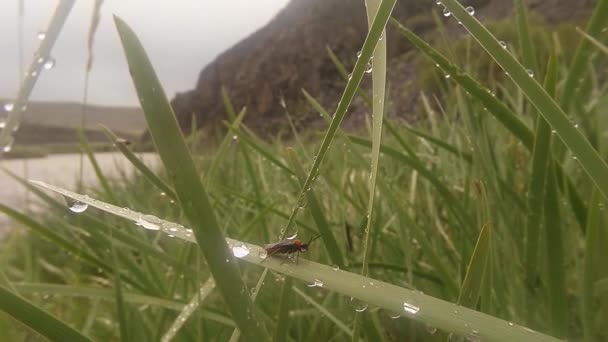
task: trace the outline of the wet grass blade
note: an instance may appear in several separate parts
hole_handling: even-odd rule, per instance
[[[268,340],[268,334],[257,316],[244,284],[234,255],[230,252],[217,221],[207,193],[203,186],[174,115],[160,83],[143,47],[136,35],[126,23],[115,16],[116,26],[120,36],[131,73],[151,135],[172,183],[184,213],[192,225],[196,239],[228,308],[235,322],[246,340]]]
[[[291,277],[286,277],[286,278],[282,285],[280,301],[278,313],[277,326],[273,339],[274,342],[279,342],[286,341],[290,322],[289,315],[288,316],[291,305],[293,294],[292,288],[293,280]]]
[[[458,304],[475,309],[478,301],[483,280],[488,259],[491,252],[491,227],[489,223],[486,223],[482,228],[474,250],[471,256],[465,277],[463,282],[458,300]]]
[[[594,267],[597,259],[598,249],[602,247],[598,243],[600,235],[600,228],[601,220],[600,211],[601,199],[597,190],[594,190],[589,201],[589,210],[587,223],[584,264],[583,285],[582,297],[583,307],[583,311],[582,316],[585,340],[589,342],[596,341],[597,337],[594,333],[596,317],[594,306],[596,302],[594,299],[595,293],[594,287],[597,272]]]
[[[536,121],[536,130],[534,146],[532,157],[532,168],[530,181],[528,190],[526,224],[525,235],[526,233],[526,242],[524,260],[525,260],[526,278],[527,285],[530,287],[528,293],[528,301],[534,301],[532,291],[537,278],[537,267],[539,255],[538,250],[542,219],[543,215],[543,202],[545,186],[548,170],[553,170],[553,167],[549,167],[551,158],[551,129],[549,125],[542,116],[537,116]],[[551,57],[548,63],[545,81],[545,86],[548,92],[554,94],[557,78],[557,66],[555,58]],[[531,306],[527,313],[530,320],[533,315],[535,308]]]
[[[315,194],[314,189],[306,192],[307,201],[306,205],[309,209],[312,216],[316,224],[322,239],[326,250],[332,262],[339,267],[344,267],[343,256],[332,231],[330,230],[328,221],[323,213],[322,208]],[[293,149],[289,148],[287,150],[287,154],[300,183],[301,186],[305,179],[304,170]]]
[[[554,172],[549,172],[546,184],[545,206],[544,210],[545,224],[545,236],[547,255],[546,257],[547,263],[549,303],[550,310],[552,331],[554,335],[560,338],[566,337],[566,331],[568,324],[568,308],[565,276],[564,271],[564,258],[563,254],[564,248],[562,234],[562,225],[560,219],[560,208],[557,190],[557,180]]]
[[[100,126],[110,141],[112,141],[114,145],[131,163],[135,168],[143,174],[146,179],[147,179],[170,198],[174,200],[178,199],[173,189],[165,182],[161,179],[140,160],[127,146],[124,140],[115,135],[110,129],[104,126]]]
[[[454,304],[419,292],[407,289],[378,280],[317,263],[299,257],[299,264],[285,263],[283,258],[265,257],[263,247],[227,238],[226,242],[231,246],[248,252],[239,259],[249,263],[261,266],[309,284],[322,281],[324,289],[337,292],[347,297],[353,297],[391,312],[403,313],[408,318],[423,322],[439,329],[476,339],[498,341],[558,341],[555,338],[480,312],[463,307],[459,307],[455,315]],[[42,182],[33,182],[38,186],[79,201],[101,210],[134,222],[140,221],[144,214],[119,207]],[[156,223],[159,230],[187,242],[196,243],[197,239],[192,236],[191,230],[181,225],[157,218]]]
[[[41,335],[52,341],[91,341],[90,339],[65,323],[32,303],[8,290],[4,286],[0,286],[0,310],[29,327]]]
[[[527,11],[526,6],[523,0],[515,0],[515,13],[520,47],[522,54],[522,60],[524,65],[534,74],[538,74],[539,70],[537,64],[536,56],[529,28]]]
[[[533,77],[529,76],[526,70],[499,42],[475,17],[468,14],[464,7],[455,0],[446,0],[442,2],[463,25],[475,39],[501,67],[517,85],[528,99],[551,126],[563,142],[577,158],[582,167],[596,185],[604,197],[608,199],[608,167],[585,137],[574,125],[562,109]],[[598,7],[605,3],[606,10],[600,15],[608,17],[608,0],[602,0],[598,3]]]
[[[312,186],[313,180],[317,175],[322,161],[327,153],[329,147],[334,138],[364,75],[373,53],[392,12],[396,0],[384,0],[380,5],[361,50],[361,53],[356,63],[353,71],[343,93],[329,127],[327,130],[317,154],[313,159],[313,163],[297,199],[303,198],[305,190]],[[292,213],[296,213],[298,209],[298,202],[293,207]],[[288,229],[285,229],[286,234]]]

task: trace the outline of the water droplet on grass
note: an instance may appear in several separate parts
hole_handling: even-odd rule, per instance
[[[451,12],[446,8],[448,7],[444,8],[443,12],[443,16],[446,17],[447,17],[451,16]]]
[[[499,45],[504,49],[508,48],[507,47],[507,46],[506,42],[502,41],[499,41]]]
[[[365,73],[371,73],[373,68],[372,63],[368,62],[366,66]]]
[[[433,335],[437,332],[437,328],[433,326],[427,324],[426,327],[427,332],[432,335]]]
[[[337,271],[341,268],[337,265],[333,265],[332,268],[334,271]]]
[[[527,69],[527,71],[526,71],[529,77],[534,77],[534,73],[531,69]]]
[[[5,110],[7,112],[12,112],[14,108],[14,103],[10,102],[3,104],[4,111]]]
[[[232,252],[235,257],[240,258],[247,256],[250,252],[250,249],[245,245],[241,243],[237,243],[236,245],[232,246]]]
[[[159,230],[162,222],[158,217],[151,215],[142,215],[136,222],[136,224],[143,227],[144,228],[150,230]]]
[[[357,312],[363,312],[368,308],[368,304],[354,297],[351,297],[350,300],[350,304],[354,309]]]
[[[311,287],[323,287],[324,284],[322,280],[316,279],[314,279],[312,284],[309,284],[306,286]]]
[[[290,236],[286,237],[287,240],[293,240],[297,237],[298,233],[297,230],[295,233]]]
[[[50,57],[46,59],[43,65],[43,67],[45,70],[49,70],[53,68],[54,67],[56,63],[54,59]]]
[[[46,32],[44,31],[38,31],[36,36],[38,40],[42,41],[46,39]]]
[[[475,13],[475,11],[474,7],[470,6],[466,7],[465,9],[469,15],[473,16]]]
[[[77,213],[81,213],[88,209],[89,205],[86,203],[79,201],[71,199],[68,199],[68,206],[71,211]]]
[[[404,301],[403,306],[404,309],[407,313],[412,314],[417,314],[420,309],[419,307],[411,303],[405,302]]]

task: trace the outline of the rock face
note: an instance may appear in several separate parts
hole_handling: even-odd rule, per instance
[[[226,116],[221,93],[222,86],[226,89],[236,109],[247,107],[246,125],[259,133],[277,135],[286,125],[286,109],[281,106],[283,102],[297,127],[308,127],[324,121],[306,103],[300,90],[304,89],[319,100],[329,111],[333,111],[345,84],[328,55],[327,48],[331,48],[350,70],[353,66],[367,31],[367,24],[363,0],[292,0],[274,19],[265,26],[220,55],[203,69],[193,90],[177,94],[171,102],[182,128],[188,132],[194,116],[198,127],[220,127]],[[403,92],[417,76],[413,64],[401,58],[410,48],[405,40],[388,28],[388,66],[392,73],[387,77],[391,87],[392,110],[400,116],[411,119],[414,114],[408,110],[417,95],[416,91]],[[402,0],[398,2],[392,15],[420,35],[434,29],[432,11],[440,11],[432,0]],[[525,0],[528,6],[552,22],[588,15],[595,0]],[[512,12],[512,0],[479,0],[461,2],[474,6],[478,17],[504,17]],[[346,120],[352,125],[360,124],[364,107],[355,101]],[[459,30],[453,20],[446,20],[447,25]],[[364,82],[363,87],[370,87]]]

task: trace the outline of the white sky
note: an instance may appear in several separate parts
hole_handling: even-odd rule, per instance
[[[102,15],[95,42],[93,70],[90,77],[89,103],[109,105],[136,105],[137,101],[124,56],[112,19],[112,14],[118,15],[135,30],[147,51],[168,96],[172,97],[176,92],[192,89],[202,68],[223,51],[264,25],[284,7],[289,0],[105,0],[102,9]],[[50,101],[78,101],[82,100],[87,44],[87,37],[94,0],[78,0],[75,5],[52,52],[57,64],[54,68],[41,74],[30,99]],[[0,98],[13,98],[18,90],[19,72],[17,27],[18,23],[18,0],[0,0]],[[25,0],[24,43],[25,68],[31,63],[32,56],[39,42],[36,37],[37,31],[44,30],[59,0]]]

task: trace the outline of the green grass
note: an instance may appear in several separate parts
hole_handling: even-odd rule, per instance
[[[26,215],[18,208],[0,207],[19,223],[0,249],[0,284],[2,292],[1,340],[35,338],[37,333],[54,339],[53,331],[64,331],[95,340],[172,340],[180,341],[258,339],[281,341],[352,340],[445,340],[452,334],[472,341],[605,340],[608,336],[608,272],[601,262],[608,257],[604,187],[608,179],[605,169],[608,85],[600,76],[584,83],[566,111],[559,105],[568,94],[563,93],[575,62],[562,59],[556,46],[534,45],[524,1],[516,1],[517,42],[509,41],[507,50],[454,0],[445,4],[472,35],[456,43],[480,44],[492,59],[510,73],[508,78],[477,78],[476,58],[453,58],[448,45],[427,42],[396,22],[395,27],[420,55],[431,60],[442,83],[438,95],[421,94],[421,121],[408,125],[388,119],[383,112],[396,110],[383,89],[381,57],[373,52],[395,2],[383,1],[351,75],[334,114],[304,91],[306,101],[329,121],[324,137],[296,136],[292,142],[263,141],[241,123],[247,111],[235,109],[225,91],[227,134],[213,150],[196,134],[183,138],[141,43],[124,22],[118,20],[118,27],[155,146],[165,167],[152,171],[107,129],[108,139],[134,164],[136,171],[110,180],[99,170],[100,187],[82,189],[88,196],[43,184],[21,181],[50,209],[42,215]],[[303,241],[321,235],[298,260],[264,256],[261,245],[295,234]],[[355,96],[361,96],[372,114],[370,131],[346,135],[339,126]],[[594,62],[585,60],[585,73],[597,76],[606,60],[605,37],[592,30],[581,36],[581,48],[596,51]],[[91,207],[79,215],[66,209],[62,199],[40,189],[39,185]],[[357,84],[365,77],[373,77],[374,91],[367,95]],[[590,28],[607,26],[603,16],[596,15]],[[364,71],[374,53],[372,76]],[[518,60],[535,71],[532,78]],[[331,55],[336,66],[343,69],[340,59]],[[88,153],[89,162],[95,164],[95,153]]]

